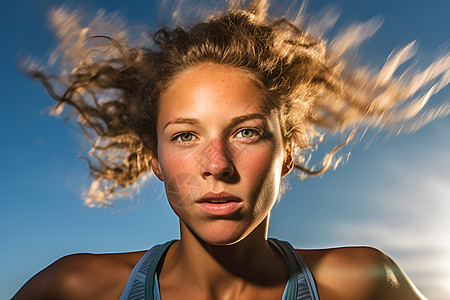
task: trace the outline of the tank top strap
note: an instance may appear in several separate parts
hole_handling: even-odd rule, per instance
[[[146,252],[138,262],[133,269],[128,280],[124,290],[121,295],[120,300],[132,300],[153,299],[153,297],[147,298],[146,293],[146,289],[150,288],[153,289],[153,276],[151,279],[151,286],[147,286],[148,278],[146,281],[147,274],[154,273],[161,258],[163,256],[167,249],[175,240],[172,240],[164,244],[156,245]],[[150,295],[154,294],[151,291]]]
[[[318,294],[314,279],[309,269],[297,251],[292,247],[290,243],[271,238],[269,241],[283,257],[289,268],[289,279],[283,296],[283,300],[319,300]],[[155,288],[155,273],[159,262],[166,251],[175,240],[173,240],[164,244],[156,245],[146,252],[133,269],[131,273],[125,288],[119,300],[154,300],[153,296]]]
[[[282,255],[288,265],[289,271],[289,277],[283,300],[289,300],[293,299],[300,300],[318,300],[319,298],[314,278],[311,272],[297,251],[292,246],[290,243],[271,238],[269,241]]]

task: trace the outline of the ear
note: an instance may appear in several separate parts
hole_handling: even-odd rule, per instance
[[[283,163],[281,176],[283,177],[289,173],[292,169],[294,165],[292,151],[286,150],[285,153],[284,161]]]
[[[155,175],[159,180],[164,181],[163,176],[163,174],[161,170],[161,166],[160,166],[158,158],[154,157],[152,157],[151,166],[152,164],[152,170]]]

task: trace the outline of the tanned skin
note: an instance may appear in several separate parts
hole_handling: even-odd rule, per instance
[[[367,247],[345,247],[341,248],[318,250],[297,250],[311,270],[316,281],[320,299],[344,299],[348,300],[379,299],[425,299],[395,263],[380,251]],[[34,276],[29,282],[25,284],[13,298],[13,300],[30,299],[59,299],[63,300],[92,299],[118,299],[122,293],[132,269],[146,251],[118,254],[77,254],[67,256],[57,261]],[[189,298],[189,294],[183,293],[183,299],[199,299],[197,292],[195,297]],[[175,250],[176,243],[169,249],[167,257]],[[270,299],[267,293],[263,299]],[[177,291],[184,290],[179,285]],[[239,298],[241,299],[256,299],[252,298]]]

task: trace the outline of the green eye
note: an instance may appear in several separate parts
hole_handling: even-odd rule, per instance
[[[194,135],[190,133],[180,133],[182,134],[178,135],[177,140],[184,142],[188,142],[193,140],[194,139]]]
[[[256,129],[246,128],[239,131],[238,132],[236,136],[237,137],[243,139],[249,139],[253,140],[256,138],[261,137],[262,134]]]
[[[253,137],[255,133],[254,130],[248,129],[243,129],[240,133],[243,138],[249,138]]]

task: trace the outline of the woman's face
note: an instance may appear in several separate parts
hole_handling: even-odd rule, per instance
[[[158,156],[152,160],[153,171],[158,178],[164,181],[166,192],[170,205],[181,220],[182,225],[208,244],[221,245],[233,244],[246,237],[259,225],[268,221],[269,214],[278,194],[281,177],[288,173],[292,166],[291,156],[285,154],[278,116],[275,110],[268,110],[261,90],[250,80],[247,72],[235,67],[210,64],[199,64],[180,73],[161,95],[157,122]]]

